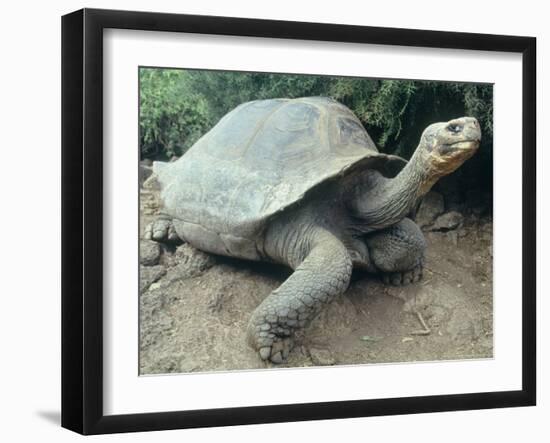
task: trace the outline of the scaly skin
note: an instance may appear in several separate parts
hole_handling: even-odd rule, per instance
[[[350,232],[344,205],[337,197],[339,187],[327,188],[308,203],[273,221],[266,233],[264,251],[268,259],[290,266],[295,271],[281,286],[270,294],[254,311],[249,322],[247,333],[249,343],[259,354],[262,359],[276,363],[285,362],[294,343],[294,333],[299,329],[304,328],[320,313],[322,309],[348,288],[353,266],[357,265],[372,272],[379,272],[388,283],[399,285],[411,283],[420,280],[425,247],[425,240],[417,225],[408,218],[390,227],[370,234],[353,236]]]
[[[372,262],[377,269],[385,283],[395,285],[404,285],[415,282],[421,279],[423,267],[426,242],[421,230],[412,220],[406,218],[398,223],[375,233],[366,236],[366,241]]]
[[[181,241],[174,228],[172,220],[168,216],[161,215],[155,220],[146,227],[144,235],[144,239],[153,240],[158,242],[171,243],[176,243]]]
[[[346,248],[338,238],[323,228],[314,228],[308,238],[309,250],[301,263],[295,268],[295,272],[277,289],[270,294],[254,311],[248,325],[248,342],[256,349],[263,360],[269,360],[274,363],[281,363],[286,359],[293,345],[293,334],[297,329],[306,327],[322,308],[348,288],[352,270],[352,261]]]

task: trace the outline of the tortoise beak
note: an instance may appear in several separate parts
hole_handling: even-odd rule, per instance
[[[479,148],[480,142],[479,140],[463,140],[455,143],[443,145],[439,150],[440,154],[444,156],[453,153],[460,153],[464,154],[469,153],[467,154],[473,155],[477,150]]]

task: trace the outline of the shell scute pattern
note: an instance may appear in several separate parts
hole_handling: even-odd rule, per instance
[[[261,100],[240,105],[224,117],[176,162],[160,165],[155,162],[155,169],[162,188],[161,195],[166,213],[183,222],[179,226],[196,225],[202,227],[201,235],[213,238],[199,241],[212,246],[212,251],[228,254],[228,249],[239,249],[221,242],[220,234],[230,234],[229,238],[238,243],[240,238],[248,244],[243,250],[244,258],[258,259],[251,251],[250,242],[256,241],[271,216],[303,199],[307,192],[327,180],[345,173],[359,163],[376,159],[384,163],[389,157],[379,153],[371,139],[355,115],[346,107],[331,99],[322,97],[309,98]],[[180,236],[187,238],[186,229],[181,228]]]

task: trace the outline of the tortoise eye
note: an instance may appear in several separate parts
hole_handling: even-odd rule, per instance
[[[455,124],[451,124],[453,125],[449,125],[447,129],[451,132],[456,133],[454,134],[461,132],[463,128],[461,125]]]

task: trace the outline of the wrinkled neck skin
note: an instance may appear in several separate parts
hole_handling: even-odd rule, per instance
[[[428,192],[435,183],[445,172],[433,164],[430,154],[422,149],[417,149],[412,157],[405,167],[395,178],[389,179],[385,178],[379,173],[375,171],[366,171],[359,179],[359,183],[352,189],[347,204],[353,215],[361,221],[357,226],[362,232],[368,232],[390,226],[398,222],[408,215],[415,206],[419,198]]]
[[[428,192],[438,179],[450,172],[449,165],[434,158],[426,150],[418,149],[399,175],[391,179],[385,178],[378,171],[370,169],[347,178],[343,183],[339,181],[328,183],[308,198],[289,211],[285,211],[279,216],[274,218],[269,225],[262,248],[264,259],[288,265],[295,270],[322,236],[324,231],[330,232],[338,238],[351,250],[361,249],[363,243],[359,244],[354,241],[355,237],[390,226],[400,221],[409,214],[421,196]]]

